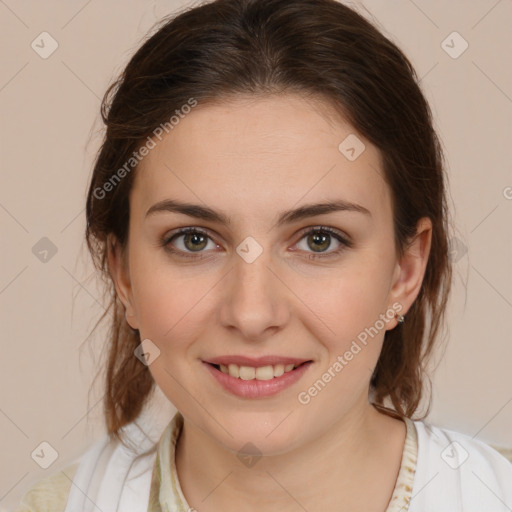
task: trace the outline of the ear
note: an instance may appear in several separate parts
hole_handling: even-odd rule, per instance
[[[423,217],[418,221],[416,233],[408,248],[406,248],[404,255],[395,267],[395,272],[390,295],[390,303],[399,302],[403,308],[399,314],[405,315],[420,292],[430,252],[432,235],[432,223],[429,218]],[[397,322],[392,328],[396,326]]]
[[[109,235],[107,243],[107,255],[109,271],[115,285],[117,295],[125,308],[125,316],[128,323],[133,329],[139,329],[135,312],[133,296],[130,279],[127,253],[123,250],[114,235]]]

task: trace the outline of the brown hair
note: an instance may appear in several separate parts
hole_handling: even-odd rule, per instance
[[[95,164],[86,202],[86,241],[95,265],[104,279],[110,304],[101,321],[110,311],[111,318],[105,380],[104,414],[108,433],[121,439],[119,429],[137,418],[154,388],[154,381],[148,368],[133,355],[140,341],[139,332],[128,325],[124,316],[124,307],[117,297],[108,267],[109,236],[113,236],[126,249],[129,220],[129,194],[136,170],[117,174],[117,180],[113,182],[115,171],[124,167],[146,138],[152,136],[156,127],[169,121],[174,113],[193,98],[199,104],[223,100],[237,94],[250,95],[295,92],[323,100],[381,151],[384,177],[391,190],[396,252],[401,256],[416,232],[417,221],[422,217],[430,218],[433,225],[431,249],[421,290],[407,314],[405,323],[386,333],[381,354],[370,383],[376,405],[382,406],[387,398],[399,414],[412,418],[422,398],[426,364],[439,337],[451,285],[452,270],[449,250],[444,168],[442,149],[433,127],[432,115],[412,65],[400,50],[364,17],[336,0],[216,0],[182,12],[157,24],[155,33],[145,41],[104,95],[101,111],[106,133]]]

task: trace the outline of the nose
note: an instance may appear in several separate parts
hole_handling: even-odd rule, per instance
[[[224,284],[220,316],[223,326],[228,329],[238,331],[238,336],[242,339],[254,342],[264,340],[282,330],[289,321],[290,313],[289,291],[278,271],[273,268],[269,250],[264,250],[255,260],[245,259],[238,254],[233,255],[233,267],[226,277]]]

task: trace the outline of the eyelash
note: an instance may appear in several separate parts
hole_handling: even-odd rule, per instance
[[[307,236],[314,234],[327,234],[338,240],[341,244],[340,248],[325,254],[321,253],[316,254],[314,253],[309,254],[308,259],[325,259],[337,256],[347,248],[353,248],[353,243],[344,237],[337,231],[326,226],[318,226],[311,229],[307,229],[301,233],[300,241]],[[161,239],[160,245],[165,248],[166,251],[181,258],[187,258],[199,260],[204,258],[200,251],[196,254],[189,253],[171,248],[170,243],[175,239],[190,233],[196,233],[205,236],[211,240],[214,241],[207,232],[199,228],[192,227],[188,227],[180,230],[170,236],[167,236]]]

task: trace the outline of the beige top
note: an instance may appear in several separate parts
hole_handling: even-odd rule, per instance
[[[183,494],[177,474],[175,462],[175,449],[183,424],[183,416],[177,412],[164,431],[159,441],[152,476],[149,502],[147,512],[177,511],[182,512],[188,512],[192,509],[187,502]],[[64,512],[72,480],[78,467],[78,462],[55,474],[40,481],[25,493],[16,512]],[[407,433],[404,445],[399,473],[390,502],[385,512],[407,512],[411,497],[418,453],[416,428],[413,421],[404,417],[407,429]]]

